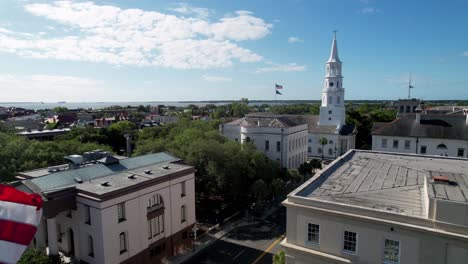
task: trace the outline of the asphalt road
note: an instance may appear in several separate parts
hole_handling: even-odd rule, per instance
[[[285,232],[286,216],[286,211],[284,207],[281,208],[264,220],[260,219],[251,219],[243,225],[234,229],[223,237],[204,249],[198,254],[186,262],[188,264],[193,264],[197,263],[206,264],[220,263],[241,264],[271,264],[273,256],[279,249],[279,242]],[[265,252],[267,250],[270,252]]]

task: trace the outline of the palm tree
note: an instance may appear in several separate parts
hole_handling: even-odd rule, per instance
[[[322,153],[322,161],[324,158],[324,153],[323,155],[324,151],[324,145],[328,144],[328,140],[324,137],[323,137],[319,139],[319,143],[321,144],[322,148],[321,155]]]

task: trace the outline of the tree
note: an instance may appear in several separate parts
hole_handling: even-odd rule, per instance
[[[301,164],[298,169],[299,173],[303,176],[303,181],[305,181],[305,178],[308,176],[310,176],[313,168],[311,164],[309,162],[305,162]]]
[[[275,256],[274,254],[273,260],[273,264],[286,264],[285,252],[284,250],[280,250]]]
[[[324,158],[324,145],[328,144],[328,140],[324,137],[323,137],[319,139],[319,144],[322,146],[321,151],[322,157],[322,161]]]
[[[69,109],[63,106],[59,106],[52,109],[52,111],[56,113],[61,113],[68,112],[69,110]]]
[[[30,248],[25,252],[17,263],[20,264],[60,264],[65,263],[62,257],[58,256],[48,256],[42,253],[38,250],[34,248]]]
[[[310,164],[314,173],[315,173],[317,169],[322,169],[322,164],[320,160],[316,159],[312,159],[310,162]]]

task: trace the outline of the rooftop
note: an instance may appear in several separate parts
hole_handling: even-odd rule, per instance
[[[468,204],[468,160],[464,159],[394,153],[377,152],[358,150],[352,150],[331,164],[291,194],[292,196],[353,206],[363,207],[369,209],[425,218],[427,209],[424,201],[430,198]],[[448,176],[443,178],[449,181],[432,180],[434,176]],[[424,190],[427,185],[427,194]]]
[[[372,131],[372,135],[394,136],[409,137],[441,138],[446,139],[455,139],[468,140],[468,126],[466,123],[466,116],[462,115],[432,115],[430,114],[426,115],[422,114],[420,124],[416,123],[416,119],[414,114],[409,114],[384,125],[379,128]]]
[[[78,190],[90,194],[101,195],[147,181],[192,168],[188,165],[178,164],[179,159],[164,152],[117,160],[118,162],[106,165],[101,163],[91,164],[75,169],[66,170],[55,172],[48,172],[47,169],[43,169],[21,173],[35,178],[24,180],[20,182],[36,193],[52,192],[74,187]]]

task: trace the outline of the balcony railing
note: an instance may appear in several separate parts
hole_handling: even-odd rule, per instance
[[[156,204],[150,207],[147,207],[147,213],[155,212],[156,211],[160,209],[164,208],[164,204],[162,203],[158,204]]]

